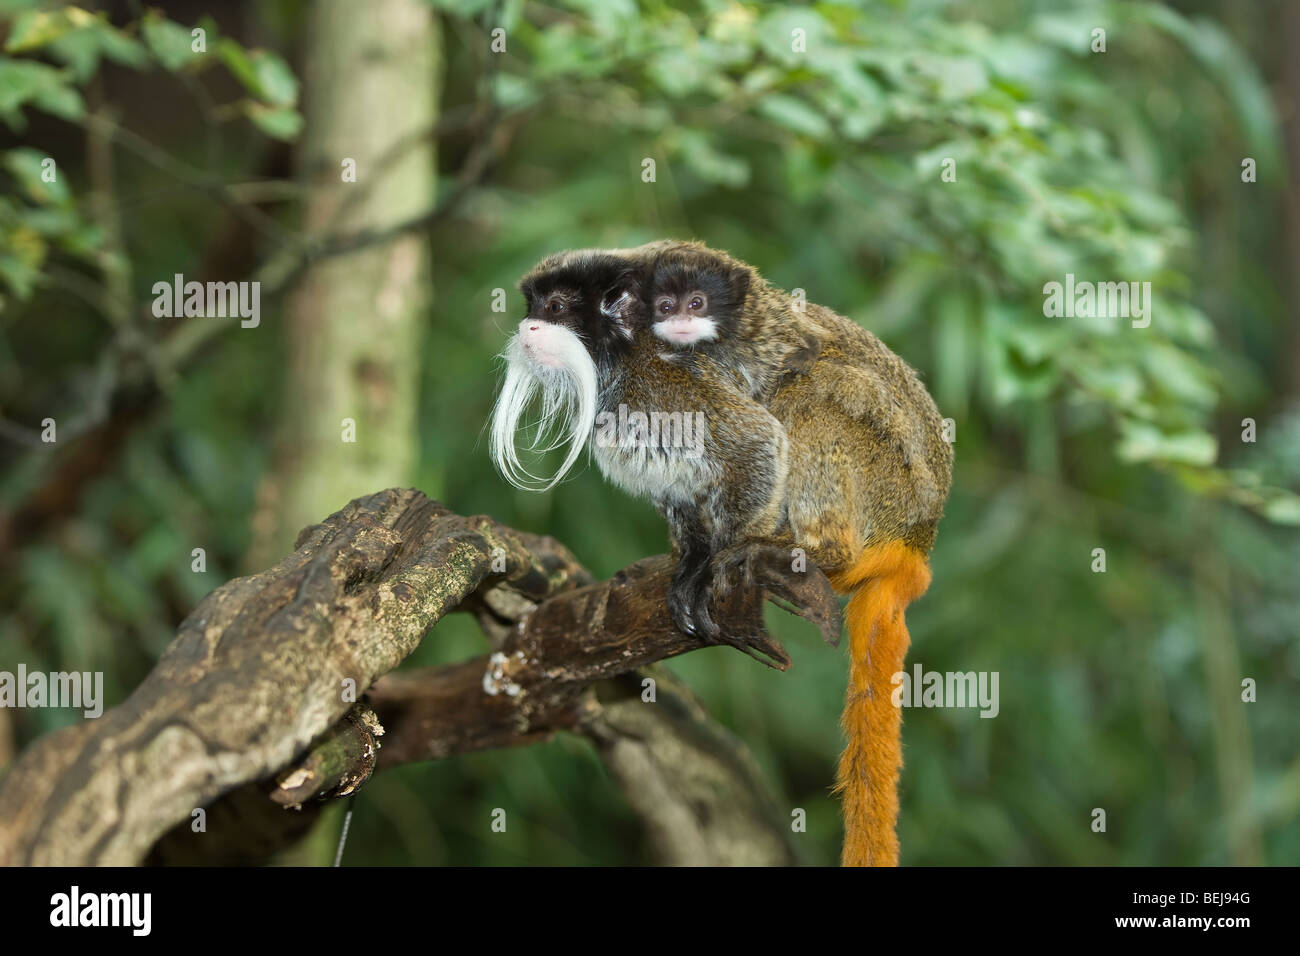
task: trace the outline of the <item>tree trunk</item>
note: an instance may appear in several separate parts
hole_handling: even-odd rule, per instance
[[[276,465],[261,489],[250,567],[263,567],[291,546],[296,531],[373,488],[411,484],[416,460],[419,334],[430,300],[427,240],[415,232],[344,256],[326,259],[309,268],[287,304],[287,366]],[[314,186],[305,213],[304,231],[309,237],[387,228],[428,210],[435,199],[436,173],[433,140],[427,134],[437,120],[441,64],[441,36],[431,5],[417,0],[376,0],[361,7],[347,0],[322,0],[312,5],[304,58],[305,124],[299,155],[300,177]],[[343,178],[354,162],[355,182]]]

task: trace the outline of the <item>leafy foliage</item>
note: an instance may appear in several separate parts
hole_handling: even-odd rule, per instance
[[[139,21],[122,28],[114,27],[103,13],[97,15],[75,6],[47,9],[33,6],[14,15],[0,58],[0,120],[17,133],[27,128],[26,111],[38,110],[71,122],[81,122],[87,110],[81,89],[94,78],[103,59],[136,70],[160,69],[199,73],[220,60],[249,95],[236,103],[236,112],[247,117],[266,135],[291,141],[303,123],[295,108],[299,84],[281,56],[265,50],[246,50],[236,39],[216,37],[211,20],[192,30],[170,20],[157,11],[149,11]],[[82,258],[92,258],[100,239],[88,214],[78,209],[66,187],[54,190],[40,188],[39,149],[9,150],[3,165],[31,203],[26,205],[0,196],[0,280],[15,295],[27,299],[38,281],[51,244]],[[206,56],[209,41],[216,43],[216,57]],[[32,59],[46,55],[54,64]],[[55,204],[49,193],[57,192],[60,200]]]

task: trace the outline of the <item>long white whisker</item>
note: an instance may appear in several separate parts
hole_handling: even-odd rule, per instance
[[[580,339],[566,328],[557,331],[561,363],[555,368],[538,365],[528,359],[517,334],[511,338],[502,354],[507,363],[505,376],[491,419],[490,454],[499,471],[515,486],[528,490],[550,490],[571,470],[589,439],[595,423],[597,399],[597,378],[595,365]],[[531,473],[519,460],[516,440],[521,418],[539,391],[542,397],[540,415],[534,425],[530,449],[542,453],[569,444],[569,452],[557,472],[549,480]]]

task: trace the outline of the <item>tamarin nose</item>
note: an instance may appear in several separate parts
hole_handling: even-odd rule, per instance
[[[538,331],[540,327],[537,325],[533,325],[529,326],[529,331]]]

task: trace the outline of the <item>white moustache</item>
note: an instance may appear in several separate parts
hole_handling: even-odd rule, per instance
[[[554,367],[536,363],[525,354],[518,334],[512,336],[502,354],[507,364],[505,377],[492,415],[490,438],[490,454],[497,468],[510,483],[522,489],[544,491],[554,487],[570,471],[589,439],[595,422],[597,398],[597,374],[595,364],[579,338],[569,330],[561,328],[561,362]],[[570,450],[558,471],[549,479],[532,474],[520,462],[515,441],[521,418],[539,392],[542,398],[542,407],[529,448],[542,453],[568,444]]]

